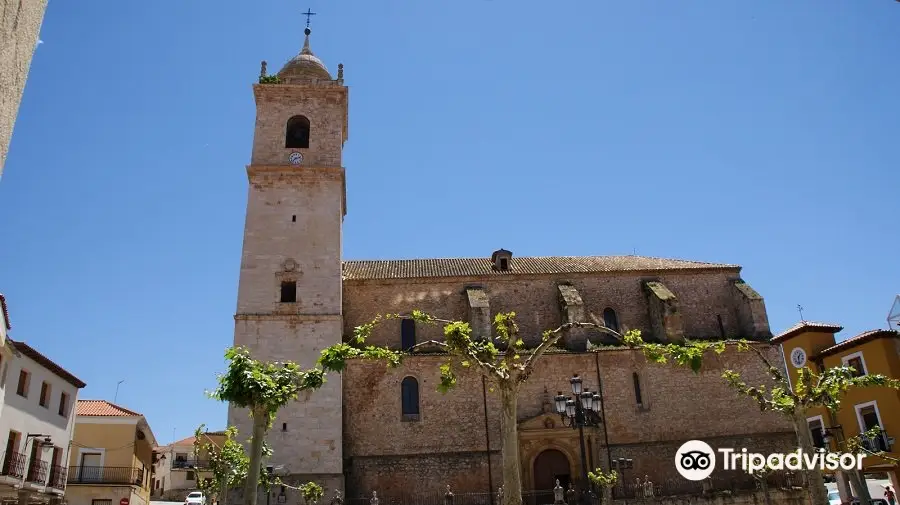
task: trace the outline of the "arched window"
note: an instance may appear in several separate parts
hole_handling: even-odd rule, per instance
[[[643,405],[642,394],[639,375],[635,371],[633,374],[633,384],[636,402],[639,406]]]
[[[285,148],[309,148],[310,132],[310,122],[305,116],[300,115],[292,117],[288,120],[286,128],[286,139]]]
[[[607,307],[603,312],[604,325],[609,328],[617,332],[619,331],[619,325],[617,315],[614,309]]]
[[[418,381],[413,377],[409,376],[404,378],[401,384],[402,410],[402,419],[405,421],[419,421],[419,388]]]

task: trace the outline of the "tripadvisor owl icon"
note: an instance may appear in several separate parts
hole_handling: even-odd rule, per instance
[[[699,481],[705,479],[711,475],[715,467],[715,452],[707,443],[697,440],[690,440],[681,445],[677,451],[675,457],[675,463],[677,471],[686,479],[694,481]]]

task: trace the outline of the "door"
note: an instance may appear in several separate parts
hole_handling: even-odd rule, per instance
[[[558,450],[553,449],[549,449],[540,453],[535,460],[533,469],[534,475],[534,490],[539,491],[545,491],[554,490],[557,479],[562,487],[567,488],[570,478],[570,463],[565,454]]]
[[[18,439],[19,435],[16,431],[10,431],[9,433],[4,456],[2,471],[2,475],[10,475],[11,465],[18,449],[19,441]]]
[[[882,427],[874,404],[857,409],[861,429],[864,432],[877,427]],[[878,451],[886,451],[887,449],[883,434],[873,438],[870,442],[871,446],[871,450]]]
[[[79,481],[86,482],[84,481],[93,482],[102,480],[103,472],[100,453],[82,453],[79,469]]]

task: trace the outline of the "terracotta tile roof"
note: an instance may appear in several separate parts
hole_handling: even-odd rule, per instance
[[[7,304],[4,295],[0,294],[0,309],[2,312],[5,322],[7,331],[11,329],[11,326],[9,318]]]
[[[876,330],[870,330],[859,334],[853,337],[847,339],[821,351],[817,354],[816,358],[835,354],[873,340],[880,338],[900,338],[900,333],[894,330],[888,330],[878,329]]]
[[[163,449],[175,446],[178,447],[193,446],[196,438],[197,437],[191,436],[184,439],[179,440],[159,449]],[[220,436],[225,437],[225,431],[216,431],[214,432],[205,432],[204,434],[207,438],[211,437]],[[216,441],[209,440],[214,443]]]
[[[490,258],[403,259],[399,260],[360,260],[343,262],[343,279],[348,280],[450,277],[498,276],[522,274],[598,273],[605,272],[652,271],[703,270],[740,270],[740,265],[701,262],[640,256],[582,256],[578,257],[512,257],[508,271],[500,271],[493,269]]]
[[[81,416],[128,417],[137,416],[141,416],[141,414],[122,407],[106,400],[78,400],[77,404],[76,415]]]
[[[801,321],[783,332],[771,338],[769,343],[778,343],[804,332],[816,332],[835,333],[840,332],[843,328],[842,326],[828,323],[805,321]]]
[[[20,353],[28,357],[43,366],[56,375],[77,388],[82,388],[86,386],[84,382],[24,342],[16,341],[8,338],[8,342]]]

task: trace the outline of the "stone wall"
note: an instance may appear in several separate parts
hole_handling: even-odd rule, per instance
[[[793,435],[789,423],[777,414],[761,412],[755,403],[730,389],[721,377],[723,369],[737,370],[749,384],[769,384],[761,361],[751,352],[741,353],[733,349],[721,355],[710,355],[700,373],[672,365],[649,364],[640,353],[625,348],[586,353],[559,353],[545,355],[519,393],[518,415],[520,423],[544,414],[557,391],[569,392],[568,378],[575,373],[582,375],[586,389],[597,391],[598,373],[603,382],[605,421],[611,456],[635,459],[634,472],[656,479],[676,476],[673,460],[676,449],[686,440],[701,439],[715,446],[737,446],[764,452],[792,447]],[[438,366],[447,359],[438,355],[408,357],[399,369],[388,369],[384,364],[357,360],[351,361],[344,374],[344,455],[350,459],[347,490],[351,497],[374,488],[383,491],[458,483],[460,492],[487,492],[486,449],[498,454],[492,464],[495,486],[499,475],[499,400],[495,391],[483,390],[480,374],[462,369],[455,389],[445,394],[435,391],[439,381]],[[419,421],[403,421],[401,414],[400,381],[410,375],[419,381],[420,411]],[[529,447],[522,446],[523,475],[532,471],[528,466],[533,457],[573,430],[558,425],[539,437],[530,437]],[[604,465],[608,454],[601,429],[590,429],[588,435],[592,439],[590,460]],[[633,372],[640,378],[643,405],[636,404],[632,376]],[[777,348],[759,344],[772,359],[778,356]],[[485,429],[485,397],[487,404],[487,433]],[[577,458],[577,448],[570,451]]]
[[[0,177],[2,174],[9,148],[13,130],[33,56],[39,37],[40,29],[48,0],[0,0]]]
[[[480,286],[487,297],[491,314],[516,311],[522,336],[528,343],[535,344],[544,330],[559,326],[563,321],[565,311],[560,308],[560,283],[571,283],[582,300],[585,319],[592,313],[602,319],[603,310],[608,307],[615,309],[621,328],[641,329],[647,338],[666,338],[654,333],[648,296],[641,283],[648,279],[658,279],[676,296],[685,338],[721,338],[720,319],[726,335],[751,337],[765,333],[751,326],[753,319],[739,317],[747,310],[741,292],[733,288],[739,270],[718,270],[643,274],[639,272],[591,273],[528,275],[476,278],[369,280],[344,280],[344,334],[350,334],[354,327],[369,321],[377,314],[392,312],[407,313],[416,308],[446,319],[468,320],[470,316],[468,287]],[[400,347],[400,322],[394,319],[376,329],[370,341],[374,344]],[[441,328],[421,325],[417,327],[417,341],[442,338]]]

